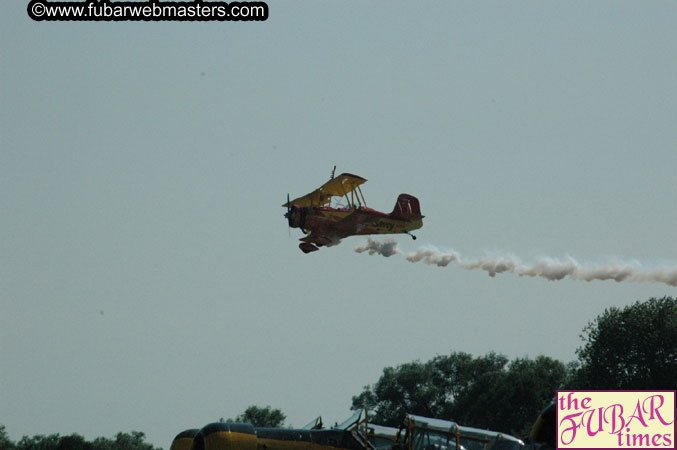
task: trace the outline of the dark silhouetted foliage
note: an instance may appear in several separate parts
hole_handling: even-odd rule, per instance
[[[146,442],[144,433],[136,431],[129,433],[118,433],[114,439],[100,437],[91,442],[86,440],[83,436],[76,434],[61,436],[57,434],[46,435],[24,436],[19,442],[15,443],[10,440],[5,430],[4,425],[0,425],[0,450],[162,450]]]
[[[261,407],[255,405],[251,405],[241,414],[234,419],[228,419],[227,422],[249,423],[256,427],[279,428],[283,427],[286,416],[280,409],[273,409],[271,406]]]
[[[525,434],[538,414],[554,398],[555,390],[561,386],[567,377],[567,369],[563,363],[541,355],[535,359],[517,359],[509,363],[505,356],[494,353],[475,358],[468,354],[455,352],[447,356],[438,356],[427,362],[416,361],[384,369],[380,379],[372,386],[366,386],[361,394],[353,397],[352,410],[368,407],[375,412],[374,422],[398,427],[406,413],[410,413],[456,421],[463,425],[493,429],[518,435]]]
[[[608,308],[600,315],[586,326],[583,332],[584,345],[577,350],[579,367],[574,376],[571,384],[572,388],[587,389],[674,389],[677,385],[677,299],[664,297],[660,299],[652,298],[643,302],[637,302],[622,309],[615,307]]]
[[[0,424],[0,450],[14,450],[16,447],[15,443],[11,441],[6,431],[6,427],[5,426]]]

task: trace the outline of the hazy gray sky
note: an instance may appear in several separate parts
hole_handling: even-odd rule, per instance
[[[300,231],[288,232],[281,206],[287,194],[302,196],[327,180],[333,166],[369,179],[362,191],[371,207],[390,212],[401,191],[418,196],[425,218],[416,242],[405,236],[396,238],[405,252],[429,244],[473,258],[489,254],[514,254],[525,261],[570,255],[587,264],[616,258],[650,265],[677,265],[677,126],[677,2],[637,2],[390,2],[322,1],[271,2],[267,22],[179,23],[33,22],[26,14],[27,1],[11,0],[0,5],[0,420],[14,440],[25,434],[77,432],[91,438],[132,430],[146,431],[150,441],[167,449],[176,432],[240,413],[251,403],[281,408],[296,427],[322,413],[327,423],[348,417],[351,397],[378,379],[383,367],[460,350],[479,356],[493,349],[512,358],[545,354],[566,362],[574,359],[584,325],[609,306],[622,306],[654,296],[677,295],[677,288],[659,284],[543,280],[413,264],[400,257],[387,259],[353,252],[363,238],[348,238],[342,245],[304,256],[297,247]]]

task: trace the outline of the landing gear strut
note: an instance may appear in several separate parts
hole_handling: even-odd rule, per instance
[[[416,240],[416,236],[415,236],[408,231],[405,231],[405,234],[409,235],[413,240]]]
[[[311,243],[303,242],[299,245],[299,247],[303,252],[307,254],[308,253],[319,250],[320,249]]]

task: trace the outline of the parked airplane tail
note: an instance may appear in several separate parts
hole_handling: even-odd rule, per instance
[[[409,219],[414,218],[418,218],[422,217],[420,207],[419,200],[415,197],[411,195],[403,193],[399,195],[395,206],[393,212],[389,215],[395,218],[405,218]]]

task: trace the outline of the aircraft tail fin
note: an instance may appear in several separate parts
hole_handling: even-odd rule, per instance
[[[390,215],[396,218],[418,218],[422,217],[420,207],[419,200],[415,197],[411,195],[403,193],[399,195],[395,206],[393,211]]]

